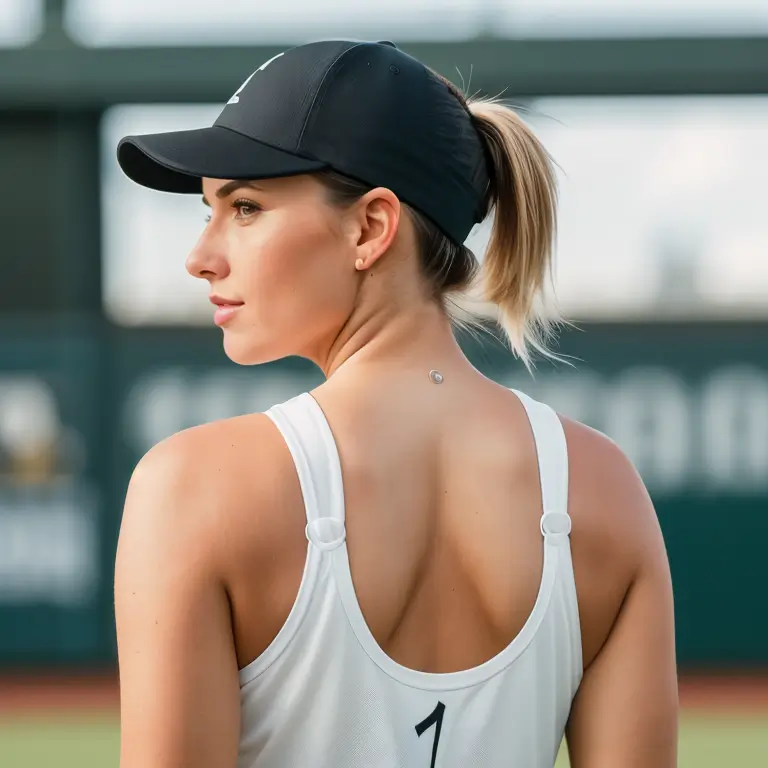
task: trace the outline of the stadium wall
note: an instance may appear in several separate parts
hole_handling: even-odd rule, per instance
[[[320,383],[321,375],[310,363],[293,359],[252,369],[234,366],[223,355],[218,330],[125,329],[72,322],[4,322],[0,323],[0,667],[73,667],[113,666],[112,564],[123,496],[133,465],[151,445],[179,429],[216,418],[262,409]],[[760,566],[768,519],[768,325],[752,323],[590,324],[562,334],[559,352],[570,357],[573,366],[541,364],[533,380],[498,343],[467,341],[465,348],[478,369],[507,386],[519,388],[613,437],[632,457],[651,491],[668,545],[676,596],[679,661],[684,670],[755,668],[768,666],[768,613],[758,607],[764,603]]]

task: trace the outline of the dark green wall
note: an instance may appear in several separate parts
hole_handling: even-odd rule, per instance
[[[16,328],[0,326],[0,415],[0,431],[18,429],[7,415],[8,407],[32,408],[17,398],[22,376],[47,392],[57,414],[56,444],[44,460],[2,455],[0,491],[0,593],[0,657],[5,664],[110,662],[114,655],[111,604],[111,567],[123,495],[132,467],[144,451],[167,434],[203,421],[264,408],[321,382],[319,371],[305,361],[291,360],[252,369],[235,367],[223,356],[218,330],[95,330],[86,327]],[[744,324],[593,325],[563,335],[560,352],[573,357],[573,367],[542,364],[533,381],[499,345],[466,345],[476,366],[507,386],[518,387],[612,436],[632,457],[653,494],[670,553],[677,604],[679,657],[682,665],[722,667],[768,664],[768,616],[763,595],[768,582],[761,552],[768,534],[768,326]],[[40,475],[35,486],[18,482],[19,473]]]

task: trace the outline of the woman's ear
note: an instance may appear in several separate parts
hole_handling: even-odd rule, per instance
[[[355,230],[358,237],[355,247],[355,268],[360,271],[370,269],[389,249],[398,231],[401,212],[401,203],[395,194],[387,188],[375,188],[367,193],[356,202],[353,213],[356,224]]]

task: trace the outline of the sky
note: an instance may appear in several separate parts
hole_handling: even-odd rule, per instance
[[[42,0],[0,0],[0,47],[22,45],[31,42],[40,31],[42,20]]]
[[[768,32],[768,4],[763,0],[390,0],[386,3],[371,3],[366,0],[282,0],[278,3],[230,0],[223,4],[200,0],[69,0],[67,22],[70,33],[85,45],[127,45],[139,43],[265,43],[278,37],[285,42],[301,42],[322,36],[393,37],[400,41],[419,39],[462,39],[489,31],[501,35],[589,35],[681,33],[749,33]],[[41,0],[0,0],[0,46],[27,43],[39,28]]]
[[[119,44],[149,38],[190,42],[190,35],[208,40],[266,41],[276,36],[289,41],[329,35],[395,37],[400,40],[419,38],[463,39],[491,29],[497,34],[549,35],[564,32],[571,34],[614,34],[618,31],[640,34],[677,29],[696,32],[768,30],[768,4],[763,0],[390,0],[386,3],[371,3],[364,0],[283,0],[279,3],[255,3],[251,0],[228,0],[224,7],[206,0],[163,0],[159,2],[112,0],[71,0],[71,26],[88,44]]]

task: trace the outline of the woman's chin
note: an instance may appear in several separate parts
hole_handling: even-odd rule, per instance
[[[244,338],[238,334],[229,333],[225,331],[223,335],[223,347],[226,355],[234,363],[247,366],[268,363],[287,356],[279,353],[275,345],[271,344],[260,344],[252,338]]]

